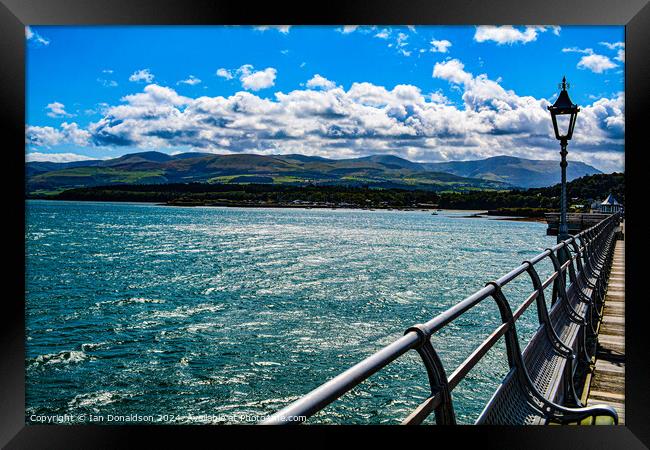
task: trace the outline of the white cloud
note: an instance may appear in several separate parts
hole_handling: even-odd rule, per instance
[[[26,126],[26,143],[38,147],[44,147],[48,148],[63,143],[71,143],[80,146],[88,146],[91,135],[89,131],[81,129],[76,123],[71,123],[63,122],[58,130],[52,127]]]
[[[610,50],[617,50],[617,56],[613,58],[620,62],[624,63],[625,61],[625,43],[623,42],[612,42],[614,43],[606,42],[600,42],[600,44],[606,47]]]
[[[254,67],[249,64],[241,66],[238,70],[239,75],[240,73],[240,80],[244,89],[256,91],[274,86],[277,73],[275,68],[270,67],[260,71],[254,71]]]
[[[47,113],[48,116],[53,118],[68,117],[72,117],[73,115],[66,112],[65,109],[65,105],[59,102],[54,102],[47,105],[46,109],[50,110]]]
[[[460,60],[452,59],[435,65],[432,76],[451,82],[461,92],[462,105],[451,104],[441,92],[424,92],[414,85],[399,85],[389,88],[366,82],[353,83],[348,90],[330,85],[324,77],[311,79],[313,87],[328,87],[324,89],[299,89],[263,98],[244,90],[227,97],[215,96],[183,97],[167,86],[147,85],[141,93],[125,96],[119,104],[104,108],[100,119],[81,130],[75,123],[56,128],[31,126],[27,128],[28,147],[32,152],[44,147],[78,142],[90,147],[130,147],[146,149],[191,149],[208,152],[275,154],[296,153],[338,158],[387,153],[404,156],[412,160],[431,161],[484,158],[501,154],[540,159],[557,159],[557,142],[553,137],[547,99],[519,95],[483,74],[470,74]],[[604,170],[621,170],[624,135],[624,102],[622,93],[614,98],[603,98],[590,105],[582,105],[571,146],[572,156]],[[244,67],[236,76],[255,73],[252,67]]]
[[[606,70],[617,67],[617,65],[611,61],[608,57],[602,55],[594,54],[590,54],[582,57],[580,61],[578,62],[577,67],[581,69],[586,69],[590,70],[595,73],[601,73]]]
[[[144,92],[125,96],[122,100],[132,105],[139,106],[162,105],[167,105],[180,106],[189,103],[189,98],[178,95],[173,89],[154,84],[150,84],[144,88]]]
[[[230,80],[234,78],[233,74],[228,70],[224,68],[220,68],[216,71],[216,75],[225,79]]]
[[[612,43],[606,42],[600,42],[600,44],[607,47],[608,49],[613,50],[619,48],[623,48],[625,47],[625,43],[623,42],[616,42]]]
[[[379,32],[374,35],[374,37],[382,39],[388,39],[391,33],[391,31],[385,28]]]
[[[194,85],[200,84],[202,82],[201,79],[198,78],[193,75],[189,75],[189,77],[188,78],[184,80],[180,80],[177,84],[181,84]]]
[[[432,45],[431,52],[447,53],[449,48],[449,47],[453,46],[451,42],[447,40],[437,40],[433,39],[430,43]]]
[[[138,82],[142,81],[147,83],[151,83],[155,77],[154,76],[150,71],[149,69],[142,69],[135,72],[129,77],[129,81],[134,82]]]
[[[464,64],[457,59],[452,59],[447,61],[436,63],[434,67],[432,76],[435,78],[439,78],[459,84],[467,83],[473,76],[464,70]]]
[[[614,59],[616,60],[624,63],[625,61],[625,50],[623,49],[619,49],[617,55]]]
[[[387,41],[387,47],[394,49],[396,53],[406,57],[410,56],[414,51],[407,49],[409,36],[410,35],[400,31],[401,32],[394,33],[392,28],[384,28],[374,34],[375,38],[381,39]],[[413,33],[417,33],[414,28],[409,27],[409,30]],[[377,28],[373,27],[367,30],[367,32],[375,30]]]
[[[332,89],[336,87],[335,83],[323,77],[319,74],[315,74],[309,81],[308,79],[306,86],[311,89],[318,88],[322,88],[327,90]]]
[[[284,34],[285,34],[289,33],[291,26],[292,25],[273,25],[269,26],[256,26],[253,28],[259,31],[266,31],[272,29]]]
[[[480,42],[493,41],[500,45],[506,44],[523,43],[528,43],[536,40],[539,33],[547,31],[547,27],[539,26],[527,26],[522,30],[509,25],[503,26],[478,26],[475,31],[474,40]],[[553,34],[559,35],[559,27],[552,27]]]
[[[577,47],[571,47],[569,48],[562,48],[562,52],[567,53],[579,53],[586,54],[590,55],[594,53],[593,49],[589,48],[583,49],[581,49]]]
[[[118,84],[115,80],[111,80],[102,78],[97,78],[97,82],[101,84],[102,86],[107,87],[116,87],[119,85]]]
[[[50,44],[50,40],[47,39],[43,37],[39,34],[31,29],[31,27],[27,26],[25,28],[25,36],[27,41],[30,41],[35,43],[39,45],[46,46]]]
[[[404,33],[400,32],[398,34],[396,42],[398,47],[402,47],[408,45],[407,41],[409,36]]]
[[[360,27],[357,25],[346,25],[341,28],[337,28],[336,31],[337,31],[344,34],[348,34],[353,32],[357,30]]]
[[[592,48],[587,48],[583,49],[575,47],[563,48],[561,52],[570,52],[584,54],[576,66],[580,69],[588,69],[595,73],[600,73],[619,66],[610,60],[610,58],[604,55],[596,54]],[[622,55],[620,51],[616,59],[620,57],[624,58],[624,51]],[[608,44],[606,43],[601,43],[602,44]]]
[[[100,158],[94,158],[84,155],[77,154],[73,153],[49,153],[35,152],[31,152],[26,154],[26,161],[31,162],[45,162],[43,161],[61,163],[65,162],[82,161],[96,159],[102,159]]]

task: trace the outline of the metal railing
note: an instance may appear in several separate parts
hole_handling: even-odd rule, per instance
[[[610,216],[596,225],[561,242],[522,264],[497,280],[487,283],[484,287],[426,323],[415,325],[407,329],[403,336],[264,420],[261,424],[283,424],[298,423],[312,416],[379,371],[411,350],[417,350],[427,371],[432,394],[414,410],[402,423],[407,424],[419,424],[434,412],[438,424],[456,423],[451,400],[451,392],[498,341],[505,336],[507,355],[511,367],[515,364],[512,359],[522,358],[514,323],[534,301],[544,302],[543,291],[554,282],[553,302],[555,302],[558,290],[565,291],[567,274],[570,281],[575,282],[574,261],[580,270],[589,266],[591,255],[597,251],[604,235],[613,231],[620,221],[619,213]],[[491,298],[496,302],[501,318],[501,324],[448,376],[438,355],[431,342],[432,335],[436,333],[487,298]],[[534,290],[513,313],[501,288],[524,273],[529,274]],[[553,262],[554,272],[542,283],[539,278],[535,266],[546,258]]]

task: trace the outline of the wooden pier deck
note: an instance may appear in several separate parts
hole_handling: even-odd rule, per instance
[[[608,404],[617,410],[619,417],[619,424],[625,424],[625,336],[624,332],[625,318],[625,267],[624,263],[625,253],[625,240],[617,240],[614,252],[614,257],[605,300],[603,318],[600,326],[595,364],[587,392],[587,405],[602,404]],[[620,229],[624,231],[624,223]]]

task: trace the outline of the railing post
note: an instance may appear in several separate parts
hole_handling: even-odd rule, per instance
[[[421,324],[418,324],[405,330],[405,334],[415,331],[420,336],[420,343],[416,349],[424,364],[428,375],[432,396],[441,395],[441,402],[439,406],[434,409],[437,425],[455,425],[456,421],[452,401],[451,394],[448,383],[448,379],[441,361],[434,349],[431,343],[431,337]]]

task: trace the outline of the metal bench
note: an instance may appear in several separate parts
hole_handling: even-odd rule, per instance
[[[603,407],[598,411],[589,412],[584,408],[575,392],[574,377],[579,362],[590,364],[592,355],[588,348],[587,339],[594,337],[596,331],[593,326],[594,315],[599,319],[601,315],[603,295],[606,287],[602,280],[607,280],[614,241],[613,226],[587,232],[589,245],[578,246],[575,238],[570,238],[554,252],[549,249],[544,253],[553,261],[554,271],[553,305],[549,314],[544,301],[538,301],[538,311],[540,326],[523,353],[522,362],[512,368],[477,420],[477,424],[527,424],[570,423],[585,419],[584,414],[610,417],[617,423],[616,413],[609,407]],[[541,291],[540,283],[535,274],[531,273],[534,286]],[[563,281],[568,274],[571,286],[567,289]],[[560,264],[560,254],[567,260],[564,264]],[[544,297],[542,291],[537,299]]]
[[[427,371],[431,394],[401,423],[418,424],[434,413],[437,424],[456,424],[451,392],[499,340],[504,338],[509,371],[478,418],[476,424],[541,424],[600,423],[604,416],[617,424],[617,412],[607,405],[582,406],[575,391],[574,379],[578,366],[590,364],[594,349],[593,344],[598,330],[613,251],[616,227],[620,221],[620,214],[613,214],[598,224],[546,250],[429,321],[409,328],[402,337],[266,419],[262,424],[280,424],[297,423],[313,415],[410,350],[418,352]],[[493,299],[499,311],[501,324],[448,376],[431,340],[437,332],[486,299]],[[524,350],[520,349],[515,323],[534,302],[537,307],[539,326]],[[502,288],[525,272],[533,285],[532,292],[513,312]],[[545,259],[551,260],[554,271],[546,280],[542,281],[535,266]],[[547,307],[545,290],[552,285],[551,309]]]

